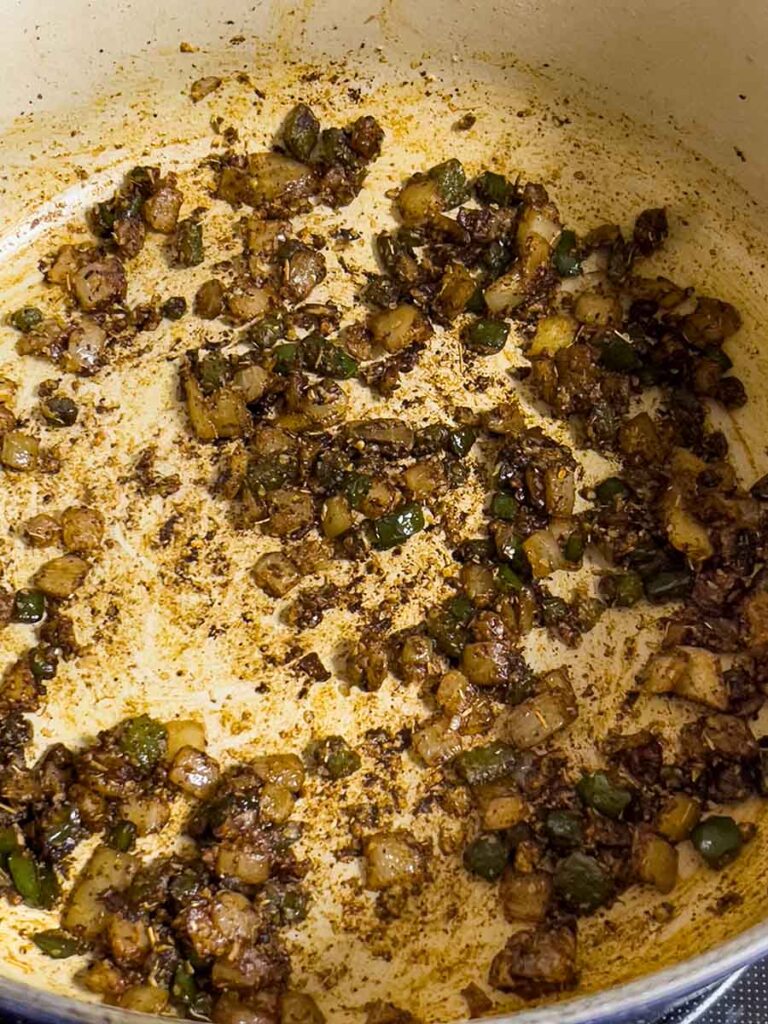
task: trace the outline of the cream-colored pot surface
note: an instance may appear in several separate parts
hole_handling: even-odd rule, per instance
[[[364,195],[349,208],[324,215],[326,226],[355,226],[364,236],[348,255],[353,280],[333,265],[325,294],[350,298],[356,273],[373,264],[368,238],[390,216],[383,192],[406,174],[457,154],[472,172],[484,166],[546,182],[568,223],[580,229],[606,220],[626,223],[645,206],[667,205],[673,232],[657,271],[731,301],[743,312],[744,326],[729,350],[751,402],[725,424],[746,483],[767,470],[768,395],[766,207],[768,203],[768,5],[700,0],[497,2],[328,0],[314,4],[51,0],[0,0],[0,292],[3,311],[42,291],[36,262],[51,248],[82,233],[82,209],[95,198],[110,193],[125,168],[149,161],[183,171],[217,148],[211,117],[237,127],[246,146],[267,145],[291,103],[303,98],[337,122],[361,111],[375,114],[386,128],[387,144]],[[79,390],[85,411],[79,443],[62,440],[64,468],[53,483],[2,480],[0,558],[9,583],[19,586],[36,563],[14,529],[52,493],[55,507],[86,497],[105,511],[110,544],[92,585],[75,610],[87,655],[63,669],[35,726],[38,749],[58,738],[79,741],[129,713],[204,715],[214,751],[224,759],[303,745],[313,732],[344,732],[352,738],[382,724],[412,724],[426,714],[416,695],[386,687],[377,695],[340,692],[338,679],[314,688],[306,700],[296,702],[297,681],[277,666],[292,639],[248,581],[261,540],[234,533],[222,507],[205,490],[214,468],[211,453],[190,445],[176,399],[174,358],[201,341],[200,329],[165,326]],[[489,961],[508,931],[485,887],[468,881],[455,856],[437,858],[433,881],[423,898],[394,923],[381,923],[358,886],[359,864],[337,857],[337,808],[312,799],[304,801],[318,894],[308,921],[291,939],[296,975],[335,1022],[362,1020],[361,1007],[372,997],[390,998],[429,1022],[459,1020],[467,1011],[459,991],[471,981],[484,982]],[[580,923],[581,989],[569,1002],[533,1010],[499,993],[495,1009],[522,1022],[616,1020],[649,1000],[675,997],[768,950],[764,877],[768,868],[768,822],[758,806],[736,812],[762,826],[738,863],[715,875],[684,852],[681,883],[667,899],[633,888],[609,912]],[[597,682],[602,695],[594,715],[580,719],[567,741],[585,751],[616,722],[622,694],[655,627],[649,617],[627,625],[609,616],[605,627],[568,658],[539,641],[529,653],[538,668],[569,660],[579,689]],[[0,906],[0,1001],[59,1019],[118,1018],[119,1012],[56,1000],[73,994],[71,961],[54,963],[35,951],[28,934],[50,924],[44,914]],[[139,500],[129,481],[136,454],[155,443],[163,466],[181,473],[184,484],[171,503]],[[439,410],[436,394],[457,399],[456,347],[446,337],[414,379],[414,397]],[[442,570],[419,539],[393,571],[415,577],[413,607],[399,609],[398,624],[410,623]],[[0,370],[21,382],[21,408],[52,369],[15,355],[13,331],[0,327]],[[136,295],[171,294],[172,271],[143,253],[131,280]],[[425,783],[415,767],[380,783],[376,798],[407,804]],[[681,720],[661,699],[638,707],[637,719],[675,732]],[[330,614],[315,635],[318,649],[355,630],[352,619]],[[189,83],[209,73],[225,78],[221,89],[194,106],[188,96]],[[210,205],[206,175],[199,171],[183,177],[187,197]],[[449,847],[449,823],[427,816],[413,827]],[[1,639],[6,659],[25,645],[22,626]],[[180,524],[169,546],[156,543],[157,531],[172,514]],[[469,111],[478,117],[473,128],[458,135],[452,125]],[[213,210],[210,223],[225,233],[224,210]]]

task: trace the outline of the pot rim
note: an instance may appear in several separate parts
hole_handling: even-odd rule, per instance
[[[537,1008],[486,1018],[505,1024],[618,1024],[635,1019],[637,1014],[671,1006],[688,996],[706,989],[737,970],[748,966],[768,954],[768,922],[763,922],[708,951],[664,969],[598,992]],[[0,1010],[27,1021],[43,1024],[116,1024],[141,1017],[150,1019],[147,1015],[44,991],[27,982],[0,977]],[[168,1018],[151,1017],[157,1021]]]

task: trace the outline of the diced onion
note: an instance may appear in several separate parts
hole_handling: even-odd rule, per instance
[[[217,762],[205,753],[190,746],[184,746],[175,753],[168,777],[170,782],[177,786],[184,792],[199,799],[204,799],[214,787],[220,776],[220,771]]]
[[[166,759],[171,763],[178,751],[185,747],[190,747],[196,750],[204,752],[207,745],[205,725],[198,720],[181,719],[169,721],[165,723],[167,738]]]
[[[105,846],[98,846],[75,883],[62,916],[62,924],[65,929],[88,940],[94,939],[103,930],[108,918],[108,911],[100,897],[109,890],[121,891],[129,884],[139,867],[139,861],[131,855],[117,851]]]
[[[364,839],[365,888],[376,891],[397,887],[417,887],[423,882],[425,868],[424,852],[410,833],[404,830],[387,832],[379,832]]]

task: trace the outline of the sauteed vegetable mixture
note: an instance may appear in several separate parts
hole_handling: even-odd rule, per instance
[[[344,127],[324,127],[302,103],[288,113],[273,151],[247,154],[233,149],[213,158],[219,204],[229,204],[242,255],[217,264],[207,245],[205,209],[188,209],[176,175],[152,166],[135,167],[110,197],[87,211],[92,243],[66,246],[42,260],[44,279],[69,298],[67,321],[30,305],[9,313],[21,356],[50,360],[61,374],[96,375],[115,347],[167,321],[221,321],[230,332],[181,358],[177,382],[193,437],[219,454],[215,491],[242,528],[275,539],[252,567],[253,580],[297,634],[312,630],[345,597],[323,571],[340,561],[358,571],[399,556],[414,535],[426,530],[450,555],[445,597],[412,628],[394,632],[386,604],[331,666],[311,652],[298,665],[309,684],[332,677],[373,693],[390,677],[424,697],[424,719],[395,738],[436,779],[435,795],[449,814],[468,823],[464,848],[444,851],[401,829],[358,828],[351,836],[364,885],[388,918],[419,897],[436,856],[459,857],[509,923],[509,939],[490,964],[486,987],[465,990],[470,1013],[488,1012],[493,989],[533,998],[578,984],[578,919],[612,903],[631,885],[672,893],[678,879],[678,844],[691,841],[706,869],[717,870],[736,858],[755,830],[729,816],[728,806],[768,792],[768,750],[751,730],[768,688],[768,477],[743,486],[729,461],[728,441],[706,415],[712,403],[732,410],[748,400],[722,344],[740,329],[740,314],[728,303],[655,275],[647,263],[669,234],[665,209],[643,210],[629,231],[609,223],[577,236],[541,184],[509,179],[495,167],[470,176],[457,158],[411,174],[393,196],[393,220],[373,239],[379,263],[351,309],[312,298],[326,274],[326,239],[312,230],[312,209],[352,203],[385,142],[382,127],[368,115]],[[0,594],[0,619],[29,625],[36,641],[4,674],[0,688],[0,889],[8,900],[55,911],[59,922],[34,940],[52,958],[89,954],[76,981],[112,1005],[227,1024],[318,1023],[326,1018],[292,972],[283,937],[324,894],[313,885],[311,859],[295,852],[302,828],[291,818],[310,772],[329,793],[362,768],[360,753],[341,735],[320,736],[308,746],[224,765],[208,754],[203,721],[129,717],[78,750],[54,743],[34,765],[26,759],[32,724],[62,660],[78,659],[78,640],[66,609],[98,559],[109,524],[99,509],[82,505],[37,513],[23,525],[25,539],[42,557],[28,588]],[[684,728],[676,750],[650,731],[611,735],[599,751],[599,770],[547,749],[549,740],[591,709],[576,698],[565,666],[536,675],[525,660],[524,639],[533,630],[546,630],[552,648],[577,646],[606,610],[635,609],[663,605],[665,634],[625,699],[629,708],[644,692],[695,704],[699,717]],[[437,332],[456,336],[465,367],[496,359],[505,346],[520,345],[528,363],[509,377],[508,400],[478,412],[458,406],[432,422],[385,415],[355,420],[349,410],[353,388],[386,398],[402,389]],[[13,380],[0,379],[0,461],[8,473],[56,473],[57,457],[16,422]],[[125,301],[132,260],[144,246],[161,244],[178,272],[179,293],[130,307]],[[78,431],[78,405],[52,381],[39,388],[39,411],[50,431]],[[584,487],[577,453],[590,449],[609,459],[614,470],[594,487]],[[149,859],[136,852],[136,840],[168,828],[177,832],[176,853]],[[149,451],[137,471],[145,488],[170,495],[180,480],[157,472]],[[483,488],[482,528],[469,528],[458,499],[470,485]],[[367,1024],[414,1021],[408,1012],[379,1002],[368,1006]],[[212,276],[184,296],[184,269],[206,263]],[[71,856],[84,843],[92,852],[73,880]],[[534,424],[519,404],[520,392],[534,399],[541,414]],[[569,425],[570,447],[550,436],[554,420]],[[193,99],[217,87],[206,78]]]

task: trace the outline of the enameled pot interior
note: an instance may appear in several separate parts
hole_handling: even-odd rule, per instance
[[[371,233],[392,221],[385,191],[411,172],[456,154],[474,171],[486,166],[546,183],[568,223],[581,230],[607,220],[627,224],[646,205],[667,205],[672,223],[671,243],[653,265],[659,272],[735,303],[745,324],[728,351],[750,394],[750,404],[725,422],[745,482],[765,471],[768,357],[763,341],[766,247],[761,172],[768,162],[758,106],[768,84],[749,57],[764,26],[751,11],[751,36],[735,16],[717,30],[718,6],[698,4],[638,14],[619,3],[574,19],[566,5],[344,5],[261,6],[252,12],[232,4],[223,20],[216,5],[167,5],[161,16],[145,3],[124,4],[105,13],[82,4],[34,4],[12,9],[4,41],[11,74],[4,99],[3,179],[0,183],[0,279],[5,309],[43,292],[36,263],[45,252],[79,235],[84,206],[113,189],[123,170],[147,158],[182,173],[216,148],[211,117],[236,125],[249,149],[268,145],[285,112],[300,98],[334,122],[369,111],[384,124],[388,143],[362,197],[348,208],[321,216],[322,228],[353,227],[363,235],[348,261],[358,273],[372,266]],[[204,715],[215,754],[227,758],[303,746],[313,732],[343,732],[351,738],[379,725],[412,723],[425,716],[417,696],[385,687],[378,695],[343,693],[334,679],[297,705],[295,680],[273,666],[291,638],[272,621],[271,607],[247,582],[259,546],[235,532],[205,488],[213,469],[210,454],[189,445],[176,393],[174,358],[202,339],[167,327],[81,388],[84,401],[101,397],[108,413],[86,423],[87,442],[69,446],[55,496],[80,500],[86,480],[111,523],[99,584],[75,610],[89,653],[61,675],[36,723],[37,750],[58,739],[78,741],[130,713]],[[356,885],[360,866],[335,860],[338,807],[309,802],[305,808],[318,895],[306,925],[293,936],[295,974],[334,1022],[360,1020],[360,1007],[371,998],[391,998],[428,1022],[462,1018],[467,1009],[459,991],[471,981],[484,983],[489,960],[509,932],[487,890],[468,881],[455,856],[438,859],[433,885],[398,921],[383,926]],[[761,922],[768,841],[760,832],[738,863],[715,876],[684,855],[681,882],[670,899],[632,889],[608,913],[580,924],[581,994],[589,994],[680,962]],[[624,692],[655,632],[654,618],[611,618],[574,653],[540,643],[529,653],[537,668],[570,661],[578,689],[599,682],[600,705],[563,740],[589,757],[594,739],[615,726]],[[50,923],[43,913],[0,906],[2,975],[59,994],[73,994],[71,961],[49,962],[37,952],[27,936]],[[152,543],[169,510],[158,502],[136,505],[122,482],[139,450],[157,443],[163,464],[185,480],[172,509],[185,525],[182,544],[201,553],[186,579],[176,571],[182,551]],[[436,407],[459,396],[454,348],[446,337],[416,374],[409,397]],[[402,608],[403,625],[416,618],[436,579],[428,548],[418,545],[393,571],[420,577],[412,608]],[[0,370],[23,381],[22,406],[50,368],[18,360],[11,331],[1,328]],[[14,524],[39,509],[40,484],[22,482],[2,492],[3,521]],[[136,292],[170,293],[173,271],[142,254],[131,280]],[[635,721],[675,733],[688,712],[657,699],[639,705]],[[406,806],[425,783],[421,771],[408,764],[397,778],[379,780],[378,799],[396,791]],[[1,541],[7,576],[15,580],[31,570],[34,558],[13,535]],[[342,616],[329,615],[317,632],[316,650],[327,650],[356,627]],[[214,72],[226,79],[223,88],[196,106],[187,97],[191,81]],[[348,301],[356,284],[337,266],[326,284],[328,296]],[[196,171],[183,178],[188,197],[210,205],[206,174]],[[683,50],[691,58],[719,57],[712,75],[681,74]],[[1,639],[6,660],[23,647],[25,634],[15,629]],[[478,116],[474,128],[458,136],[452,126],[467,111]],[[218,207],[211,215],[224,240],[232,213]],[[431,818],[414,826],[433,838],[446,823]],[[498,1013],[521,1009],[519,999],[497,995]],[[738,959],[765,939],[760,932],[732,954]],[[110,603],[124,610],[106,631],[102,624]],[[738,815],[762,822],[763,808],[745,805]],[[480,400],[487,405],[505,393],[499,382]],[[224,580],[213,563],[213,549],[228,561]],[[600,469],[586,460],[586,480]]]

